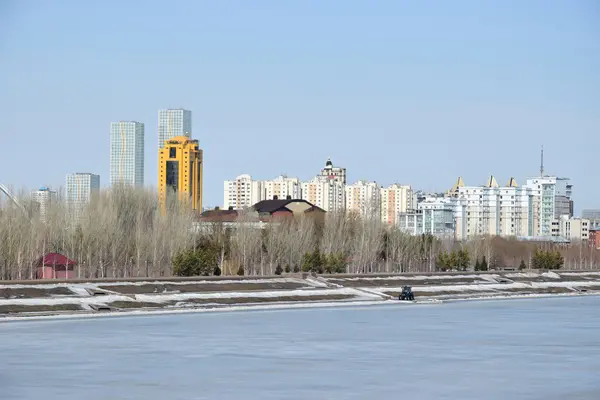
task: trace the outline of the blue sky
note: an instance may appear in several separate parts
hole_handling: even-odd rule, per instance
[[[284,173],[307,180],[319,171],[329,155],[335,163],[347,167],[350,180],[367,179],[386,185],[397,181],[423,190],[447,190],[460,174],[468,184],[483,184],[491,173],[503,184],[513,175],[520,182],[539,171],[539,145],[545,146],[546,172],[572,178],[577,211],[600,206],[597,159],[600,142],[600,4],[594,0],[570,1],[322,1],[101,1],[0,1],[0,112],[3,149],[0,159],[1,183],[32,188],[42,185],[62,186],[67,172],[99,172],[103,186],[109,182],[109,122],[134,119],[146,124],[146,184],[156,185],[157,110],[184,107],[193,111],[193,134],[205,152],[205,206],[222,205],[223,181],[247,172],[257,179],[268,179]]]

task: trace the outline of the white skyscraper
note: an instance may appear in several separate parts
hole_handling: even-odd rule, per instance
[[[337,180],[333,178],[331,179],[325,176],[315,176],[311,181],[302,182],[301,186],[302,190],[302,199],[303,199],[323,209],[328,212],[341,211],[345,210],[345,186],[342,181]]]
[[[177,136],[191,137],[192,127],[192,120],[191,111],[182,109],[166,109],[162,110],[159,110],[158,129],[158,134],[159,148],[163,148],[165,140],[167,140]]]
[[[57,192],[45,187],[41,187],[40,189],[31,193],[31,198],[33,202],[37,205],[39,211],[40,219],[44,222],[46,222],[47,212],[52,203],[56,202],[57,198]]]
[[[231,208],[236,209],[244,209],[253,205],[264,199],[263,182],[253,180],[250,175],[245,174],[237,177],[233,180],[227,181],[224,182],[224,208],[227,209]]]
[[[72,214],[76,218],[78,218],[82,209],[89,203],[94,194],[97,194],[100,188],[100,176],[95,174],[87,173],[73,173],[66,176],[66,196],[67,204]]]
[[[144,182],[144,124],[133,121],[121,121],[119,122],[112,122],[110,126],[110,185],[120,183],[133,186],[143,186]]]
[[[346,209],[350,212],[354,212],[363,217],[372,217],[381,218],[381,190],[380,186],[375,182],[369,182],[364,180],[360,180],[353,184],[345,186],[346,204]]]

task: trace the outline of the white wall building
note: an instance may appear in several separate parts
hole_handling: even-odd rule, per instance
[[[281,175],[271,180],[267,180],[263,182],[264,192],[264,200],[270,200],[275,198],[280,199],[286,199],[288,196],[292,199],[301,199],[301,185],[298,178],[291,178],[284,175]]]
[[[388,187],[380,189],[381,207],[381,214],[382,222],[391,225],[396,225],[398,221],[398,215],[401,213],[405,213],[409,210],[413,209],[412,201],[413,199],[413,195],[411,186],[397,184],[393,184]]]
[[[260,201],[264,200],[264,190],[263,181],[254,181],[250,175],[245,174],[239,176],[234,180],[224,182],[224,208],[227,209],[232,208],[236,210],[250,207]]]
[[[380,210],[381,202],[381,195],[380,186],[375,182],[369,182],[364,180],[360,180],[353,184],[345,186],[346,200],[346,208],[348,212],[354,212],[364,217],[374,217],[381,218]]]
[[[191,137],[192,129],[192,118],[191,111],[183,109],[165,109],[159,110],[158,125],[158,140],[159,148],[163,148],[165,141],[177,136]]]
[[[78,218],[82,209],[89,203],[93,196],[99,192],[100,186],[100,176],[95,174],[87,173],[73,173],[66,176],[66,197],[67,205],[72,215],[76,218]]]
[[[344,185],[347,185],[346,178],[346,168],[339,167],[335,167],[332,162],[330,158],[326,162],[325,167],[321,171],[319,176],[324,177],[330,180],[334,180],[340,182]]]
[[[43,222],[46,222],[48,209],[57,201],[57,192],[50,189],[46,187],[41,187],[39,190],[31,192],[31,198],[33,203],[37,205],[40,218]]]
[[[553,220],[551,224],[551,235],[554,237],[558,237],[573,241],[585,241],[589,239],[590,220],[582,218],[570,218],[567,214]]]
[[[572,186],[569,178],[561,178],[554,176],[544,176],[528,179],[524,187],[530,189],[533,195],[533,221],[534,235],[542,237],[551,237],[552,222],[564,215],[573,216],[572,204],[571,200],[572,194]]]
[[[302,199],[303,199],[323,209],[328,212],[342,211],[345,210],[345,185],[340,181],[334,178],[332,179],[321,175],[314,178],[312,180],[301,183],[301,187]]]
[[[448,195],[456,199],[455,208],[455,220],[456,238],[462,240],[473,237],[486,235],[510,237],[533,236],[534,232],[531,216],[532,204],[532,190],[526,187],[518,187],[516,182],[512,177],[506,186],[500,187],[492,175],[484,186],[465,186],[461,177]]]
[[[455,211],[457,199],[445,197],[424,197],[417,205],[417,209],[399,213],[397,226],[403,231],[412,235],[430,234],[437,237],[444,238],[455,238]]]
[[[122,184],[141,187],[144,183],[144,124],[133,121],[121,121],[110,123],[110,185]]]

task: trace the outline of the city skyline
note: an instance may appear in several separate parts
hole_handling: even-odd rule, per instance
[[[115,15],[133,15],[139,10],[131,4],[111,4],[93,8],[87,3],[60,5],[15,3],[1,13],[4,61],[0,105],[3,114],[5,146],[18,150],[5,153],[0,161],[0,167],[11,171],[0,182],[11,187],[34,189],[41,185],[57,188],[64,185],[64,175],[74,171],[93,171],[103,177],[102,187],[109,186],[107,123],[124,119],[144,122],[146,139],[145,184],[157,187],[158,109],[183,107],[194,112],[193,136],[206,152],[205,205],[221,204],[223,181],[245,173],[266,178],[288,170],[304,181],[313,177],[313,168],[329,156],[348,169],[348,181],[368,179],[387,185],[399,180],[427,191],[441,191],[460,174],[467,182],[481,182],[492,173],[504,181],[513,175],[520,181],[537,174],[539,145],[545,144],[547,174],[569,176],[577,186],[574,196],[577,210],[600,207],[600,187],[594,183],[593,168],[588,168],[600,143],[600,81],[597,67],[600,57],[596,11],[586,2],[553,3],[508,1],[494,6],[481,3],[438,4],[432,8],[423,4],[382,1],[374,4],[333,1],[325,3],[281,4],[265,8],[239,4],[240,12],[233,14],[224,4],[191,3],[186,7],[165,8],[151,3],[144,8],[144,25],[134,33],[124,21],[106,24]],[[25,155],[16,139],[33,140],[26,156],[38,162],[21,163]],[[156,57],[156,49],[165,49],[169,57]],[[53,163],[40,164],[52,153]],[[163,33],[151,27],[166,25]],[[94,149],[90,151],[69,151],[65,149]],[[43,67],[32,59],[44,59]],[[84,26],[71,23],[85,20]]]

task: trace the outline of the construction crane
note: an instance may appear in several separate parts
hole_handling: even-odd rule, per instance
[[[29,216],[26,209],[10,191],[6,185],[0,184],[0,191],[4,193],[16,206],[22,210],[25,215],[29,218]]]

